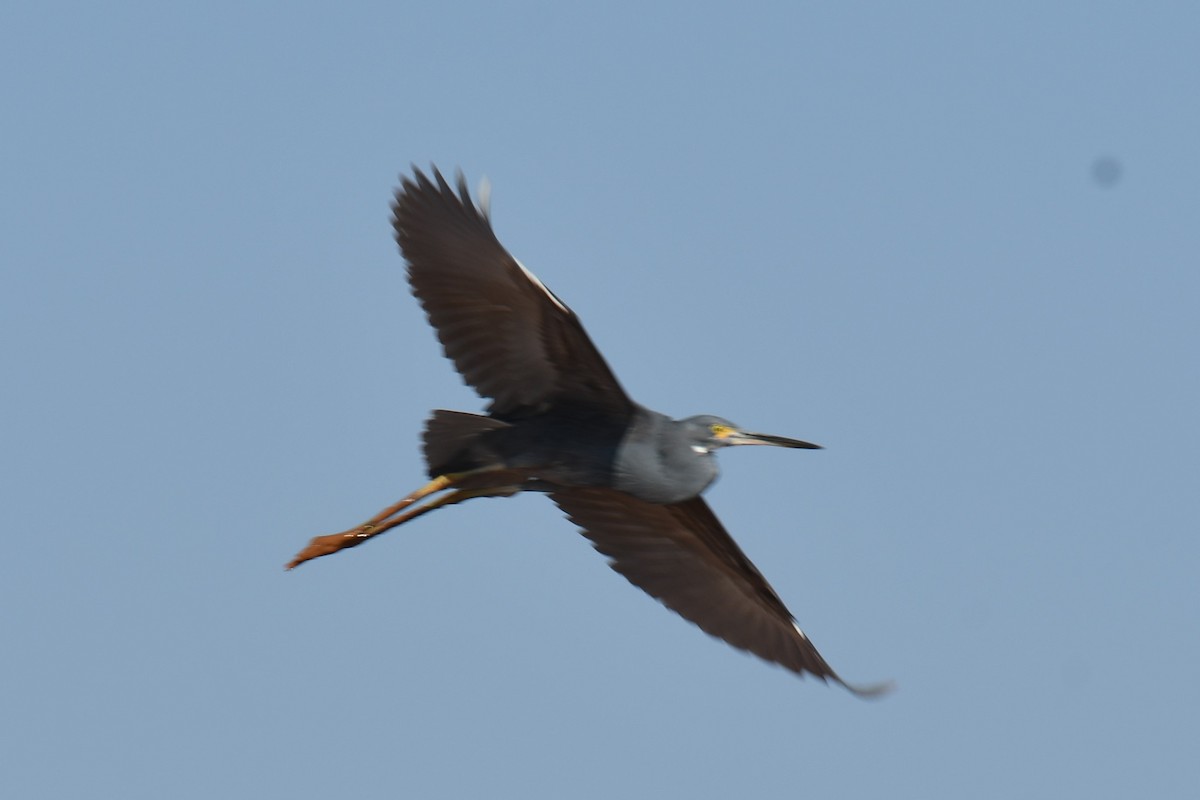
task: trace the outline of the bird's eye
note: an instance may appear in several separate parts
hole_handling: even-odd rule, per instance
[[[713,423],[709,425],[710,431],[715,439],[722,439],[727,437],[733,433],[733,429],[730,426],[719,423]]]

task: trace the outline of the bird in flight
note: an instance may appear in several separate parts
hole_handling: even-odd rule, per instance
[[[505,497],[524,491],[546,492],[620,575],[711,635],[801,675],[808,674],[866,696],[884,693],[891,684],[861,686],[845,683],[825,661],[767,581],[722,526],[701,495],[719,474],[714,452],[730,445],[767,445],[803,449],[820,449],[809,442],[743,430],[721,417],[705,415],[676,420],[639,405],[628,396],[570,308],[506,250],[492,231],[487,202],[475,203],[460,173],[455,190],[435,167],[430,177],[415,168],[413,177],[404,177],[392,207],[395,238],[408,265],[408,280],[448,356],[468,384],[490,401],[485,414],[435,410],[423,430],[423,446],[430,482],[361,525],[341,533],[315,537],[286,568],[354,546],[429,511],[477,497]]]

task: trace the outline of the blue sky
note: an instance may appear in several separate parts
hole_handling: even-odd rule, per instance
[[[1200,432],[1200,216],[1200,8],[1191,3],[613,4],[587,9],[558,4],[13,4],[0,11],[0,205],[0,368],[5,376],[0,461],[6,516],[0,619],[0,795],[25,798],[394,797],[1192,797],[1196,793]],[[626,584],[542,496],[476,502],[432,515],[361,548],[284,573],[280,567],[310,537],[356,524],[422,482],[417,434],[429,408],[480,408],[443,357],[407,289],[388,223],[389,194],[412,162],[489,177],[499,238],[577,312],[635,399],[675,416],[716,412],[749,427],[824,443],[821,453],[751,449],[726,453],[709,501],[830,661],[849,681],[897,680],[900,690],[877,703],[776,670],[712,640]],[[1120,165],[1115,183],[1094,179],[1098,159]]]

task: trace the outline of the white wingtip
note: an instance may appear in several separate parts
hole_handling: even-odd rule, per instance
[[[492,185],[486,174],[480,178],[477,190],[479,202],[479,207],[484,217],[490,219],[490,204]]]
[[[868,699],[880,698],[889,694],[896,690],[897,686],[896,682],[891,680],[873,684],[864,685],[847,683],[839,678],[838,681],[853,694],[861,698]]]

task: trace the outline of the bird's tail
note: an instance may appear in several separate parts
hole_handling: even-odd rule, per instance
[[[475,452],[480,436],[489,432],[509,427],[508,423],[485,416],[463,412],[444,410],[435,410],[425,424],[423,435],[423,449],[428,468],[428,473],[431,478],[448,473],[466,471],[477,467]]]

